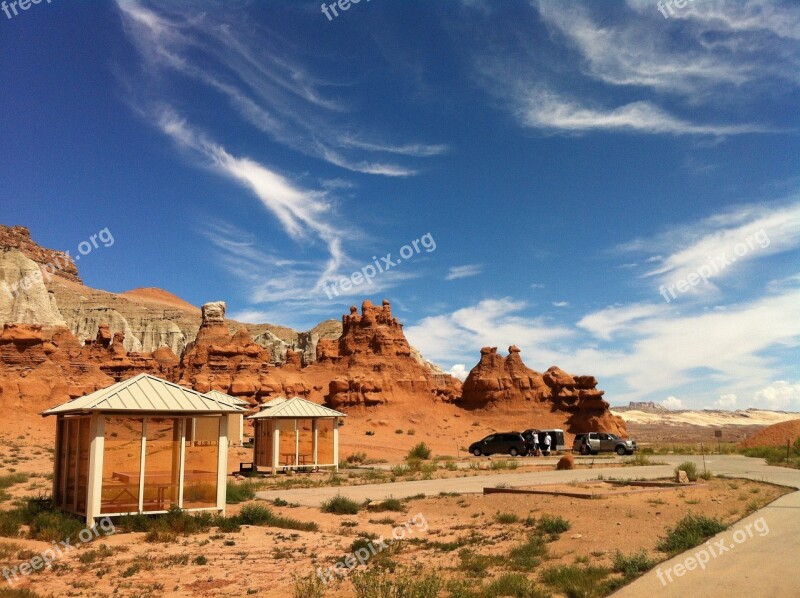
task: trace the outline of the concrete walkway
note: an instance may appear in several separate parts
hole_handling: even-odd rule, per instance
[[[700,456],[657,456],[650,459],[668,463],[663,465],[636,467],[604,467],[608,462],[595,463],[595,468],[580,470],[490,474],[434,480],[425,480],[355,486],[308,488],[258,492],[256,497],[267,500],[282,499],[295,504],[314,507],[339,494],[360,502],[369,499],[375,501],[392,497],[401,499],[419,495],[434,496],[443,492],[464,494],[482,493],[484,487],[495,487],[501,484],[512,486],[530,486],[555,484],[595,479],[599,476],[621,478],[643,478],[650,479],[672,476],[675,465],[685,461],[695,461],[702,472],[702,461]],[[736,455],[706,456],[706,466],[716,475],[727,475],[758,480],[764,479],[779,484],[800,488],[800,471],[783,468],[767,467],[762,460],[750,459]],[[554,469],[557,459],[551,459]]]
[[[741,597],[797,598],[800,594],[800,493],[794,491],[744,519],[706,543],[669,560],[614,594],[617,598],[670,597],[736,598]],[[622,478],[658,478],[672,475],[675,465],[685,461],[694,461],[702,472],[702,458],[698,456],[678,456],[651,456],[652,461],[664,461],[667,465],[615,468],[599,466],[590,470],[511,473],[455,478],[357,486],[296,489],[258,493],[259,498],[270,500],[278,498],[306,506],[317,506],[338,493],[360,502],[367,499],[378,500],[390,497],[405,498],[421,494],[436,495],[442,492],[467,493],[483,493],[483,488],[506,484],[512,486],[543,485],[595,479],[599,476]],[[800,470],[767,466],[762,460],[733,455],[710,455],[705,458],[706,465],[714,474],[763,481],[800,489]]]

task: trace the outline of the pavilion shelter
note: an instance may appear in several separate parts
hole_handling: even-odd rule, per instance
[[[244,413],[241,412],[228,415],[228,440],[230,446],[241,446],[244,442]],[[245,410],[250,410],[250,402],[221,392],[216,390],[213,390],[204,394],[209,397],[215,400],[241,407]]]
[[[164,513],[175,507],[190,511],[210,511],[225,512],[229,415],[241,413],[242,408],[147,374],[138,375],[45,411],[42,416],[56,416],[55,466],[52,497],[57,507],[86,518],[87,524],[92,527],[97,518],[135,513]]]
[[[343,423],[345,414],[299,397],[288,398],[280,397],[265,403],[259,412],[247,418],[254,422],[254,461],[256,469],[260,467],[267,468],[273,473],[283,470],[291,469],[331,467],[338,471],[339,451],[339,428]]]

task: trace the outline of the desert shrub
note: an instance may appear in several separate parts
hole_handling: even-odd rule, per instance
[[[697,471],[696,463],[687,461],[677,466],[674,471],[677,474],[681,470],[685,471],[689,481],[696,481],[698,476]]]
[[[277,507],[281,507],[289,505],[288,501],[286,501],[280,498],[277,498],[273,500],[273,505]]]
[[[373,568],[366,571],[356,571],[350,577],[355,593],[356,598],[436,598],[444,587],[444,583],[438,575],[423,575],[421,571],[411,571],[398,576],[379,568]]]
[[[414,446],[409,452],[407,456],[407,460],[414,459],[426,460],[430,458],[431,454],[431,450],[424,442],[420,442],[420,443]]]
[[[726,526],[716,519],[699,515],[689,514],[677,523],[674,528],[668,528],[666,537],[662,538],[657,546],[660,551],[673,555],[695,547],[716,534],[725,530]]]
[[[322,579],[317,575],[312,573],[302,577],[294,577],[294,598],[322,598],[328,589]]]
[[[535,583],[520,573],[508,573],[499,577],[486,586],[478,595],[482,598],[490,598],[511,596],[517,598],[545,598],[548,594],[536,588]]]
[[[508,563],[512,569],[526,571],[530,571],[540,564],[542,558],[546,557],[548,553],[548,549],[544,537],[540,534],[531,534],[525,543],[520,544],[512,548],[508,555]]]
[[[477,577],[485,575],[489,567],[498,565],[503,561],[502,557],[496,556],[483,555],[467,548],[465,548],[459,551],[459,556],[460,562],[458,568],[470,575]]]
[[[48,512],[42,512],[36,515],[29,523],[29,536],[33,539],[49,542],[62,541],[68,538],[77,538],[78,534],[85,528],[85,524],[73,516],[56,510]]]
[[[203,555],[198,555],[200,556],[195,557],[192,562],[197,565],[198,565],[202,566],[207,564],[208,563],[208,559]]]
[[[650,460],[647,455],[640,452],[631,457],[622,461],[623,466],[646,466],[660,464]]]
[[[346,457],[346,463],[351,464],[359,464],[364,463],[367,459],[367,455],[363,452],[357,452],[359,453],[354,453]]]
[[[519,522],[519,518],[516,514],[510,513],[501,513],[497,512],[494,517],[495,521],[500,524],[511,524]]]
[[[253,482],[247,481],[240,483],[231,482],[229,481],[226,486],[226,504],[236,504],[254,499],[257,487]]]
[[[179,536],[174,532],[162,529],[152,529],[146,533],[144,538],[145,542],[152,543],[156,543],[171,544],[177,542]]]
[[[568,531],[571,527],[571,523],[559,515],[555,516],[545,514],[542,515],[537,524],[537,528],[540,532],[551,535],[557,535]]]
[[[369,506],[369,510],[379,512],[387,511],[400,512],[405,511],[405,507],[402,501],[396,498],[388,498],[380,502]]]
[[[241,530],[241,526],[238,518],[234,517],[228,517],[220,516],[215,519],[215,523],[220,533],[237,533]]]
[[[20,515],[15,509],[11,511],[0,511],[0,536],[14,538],[19,535],[22,522]]]
[[[246,525],[265,525],[274,518],[273,513],[265,506],[258,504],[251,504],[243,506],[238,516],[239,523]]]
[[[355,501],[339,494],[324,502],[321,508],[323,512],[341,515],[354,515],[358,513],[360,509],[360,505]]]
[[[153,519],[143,514],[129,514],[121,517],[118,524],[118,527],[127,532],[148,532],[151,528]]]
[[[4,490],[14,485],[19,484],[26,482],[30,478],[29,474],[18,472],[9,474],[0,476],[0,490]]]
[[[574,565],[565,565],[547,568],[542,573],[542,581],[570,598],[591,598],[603,596],[607,593],[607,585],[605,581],[610,573],[609,569],[601,567],[582,567]]]
[[[82,552],[78,558],[79,562],[83,564],[90,564],[95,562],[98,560],[102,560],[113,555],[114,551],[105,544],[101,544],[97,549],[92,549]]]
[[[700,478],[706,481],[710,480],[713,476],[713,473],[709,470],[707,470],[697,476]]]
[[[621,551],[617,550],[613,559],[613,571],[623,574],[626,581],[631,580],[639,576],[653,567],[656,561],[649,558],[645,550],[641,550],[628,556],[624,555]]]

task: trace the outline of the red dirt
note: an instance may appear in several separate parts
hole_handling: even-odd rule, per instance
[[[800,436],[800,419],[775,424],[760,431],[740,444],[740,446],[746,447],[765,446],[785,446],[788,440],[792,445]]]

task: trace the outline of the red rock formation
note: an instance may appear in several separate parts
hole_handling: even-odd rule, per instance
[[[77,268],[73,260],[67,253],[42,247],[32,240],[29,229],[23,226],[10,226],[0,225],[0,248],[7,249],[16,249],[41,266],[45,267],[50,274],[54,273],[65,279],[82,284]]]
[[[276,389],[264,388],[270,357],[269,351],[254,342],[245,328],[241,328],[231,336],[225,323],[225,302],[214,302],[205,304],[202,308],[202,322],[195,341],[189,344],[183,354],[180,363],[179,382],[201,392],[217,390],[233,395],[254,399],[259,396],[264,396],[262,389],[269,395]]]
[[[336,347],[333,342],[321,340],[317,346],[317,362],[305,369],[310,375],[328,374],[326,402],[334,408],[411,402],[416,405],[425,400],[453,401],[460,395],[461,383],[449,375],[436,373],[412,357],[411,348],[403,332],[403,326],[392,315],[390,302],[385,300],[379,308],[364,300],[360,316],[356,307],[351,307],[349,314],[342,317],[343,331]]]
[[[597,381],[593,376],[573,376],[554,366],[542,374],[528,368],[521,359],[519,348],[511,345],[508,356],[504,358],[497,353],[496,347],[484,347],[481,351],[481,360],[471,371],[464,383],[460,406],[474,410],[492,409],[496,410],[515,411],[528,408],[541,411],[560,412],[564,414],[566,430],[571,433],[600,430],[627,436],[625,424],[621,418],[611,415],[608,403],[601,399],[605,391],[596,389]]]

